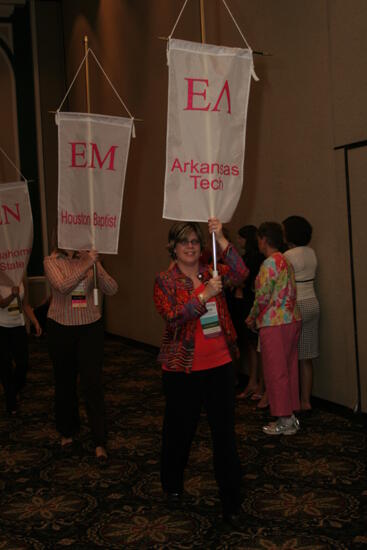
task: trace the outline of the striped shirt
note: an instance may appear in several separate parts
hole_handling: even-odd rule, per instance
[[[87,259],[71,258],[59,252],[55,252],[44,258],[44,268],[46,276],[51,286],[52,292],[51,301],[48,313],[48,317],[63,325],[83,325],[92,323],[101,318],[101,312],[99,306],[95,306],[93,302],[93,263],[91,259]],[[108,275],[99,262],[96,263],[97,271],[98,287],[100,291],[108,295],[113,295],[118,291],[118,286],[114,279]],[[84,299],[80,300],[80,294],[84,294]]]

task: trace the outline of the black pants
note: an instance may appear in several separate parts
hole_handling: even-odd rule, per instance
[[[80,425],[78,400],[77,383],[78,373],[80,376],[80,385],[84,396],[87,415],[95,446],[104,446],[106,442],[105,410],[102,377],[104,334],[103,324],[101,319],[91,324],[74,326],[62,325],[48,318],[48,328],[49,349],[54,369],[55,393],[55,408],[56,428],[63,437],[71,437],[75,435]]]
[[[0,372],[1,382],[4,388],[7,412],[10,412],[16,409],[16,399],[17,393],[24,387],[26,380],[26,376],[28,369],[28,342],[26,330],[24,326],[16,327],[0,327],[0,351],[1,355],[0,364]]]
[[[170,372],[163,372],[163,388],[166,399],[166,404],[163,428],[161,466],[161,479],[163,490],[167,492],[182,492],[184,471],[188,460],[191,444],[196,431],[202,407],[204,405],[212,434],[214,469],[224,512],[229,513],[236,511],[241,503],[241,477],[240,464],[236,446],[234,423],[234,403],[235,399],[234,380],[234,371],[231,363],[220,367],[204,371],[195,372],[190,374]]]

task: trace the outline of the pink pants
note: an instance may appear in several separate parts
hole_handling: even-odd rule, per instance
[[[266,327],[260,328],[260,341],[265,385],[268,397],[270,407],[270,411],[273,416],[290,416],[295,411],[300,409],[299,394],[298,351],[297,347],[301,328],[301,321],[278,326]]]

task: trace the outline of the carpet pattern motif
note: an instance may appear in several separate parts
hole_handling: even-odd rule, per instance
[[[159,477],[160,434],[163,410],[160,371],[154,351],[137,347],[113,336],[106,339],[104,379],[109,429],[109,460],[104,466],[96,463],[84,412],[79,437],[68,451],[61,450],[53,422],[53,390],[52,371],[45,340],[31,340],[31,368],[18,415],[12,419],[0,413],[0,550],[39,550],[63,548],[82,549],[100,548],[107,549],[137,548],[142,549],[213,549],[242,548],[248,550],[318,550],[331,549],[346,550],[367,548],[367,487],[366,464],[367,432],[364,418],[317,406],[311,416],[301,420],[301,431],[293,436],[268,437],[260,429],[268,420],[268,413],[257,411],[250,400],[237,402],[237,429],[239,451],[243,468],[245,493],[243,528],[234,530],[222,523],[216,485],[213,476],[209,430],[203,414],[193,446],[186,477],[185,496],[182,505],[172,509],[162,496]],[[0,394],[0,409],[5,411],[4,400]]]

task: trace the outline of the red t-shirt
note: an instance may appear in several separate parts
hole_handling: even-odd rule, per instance
[[[204,335],[201,323],[199,318],[196,323],[194,356],[191,371],[193,372],[211,369],[218,367],[230,362],[232,360],[222,331],[218,336],[207,338]],[[204,291],[205,287],[202,283],[194,292],[196,296]],[[166,371],[173,371],[164,365],[162,365],[162,369]],[[215,296],[207,302],[216,302]]]

